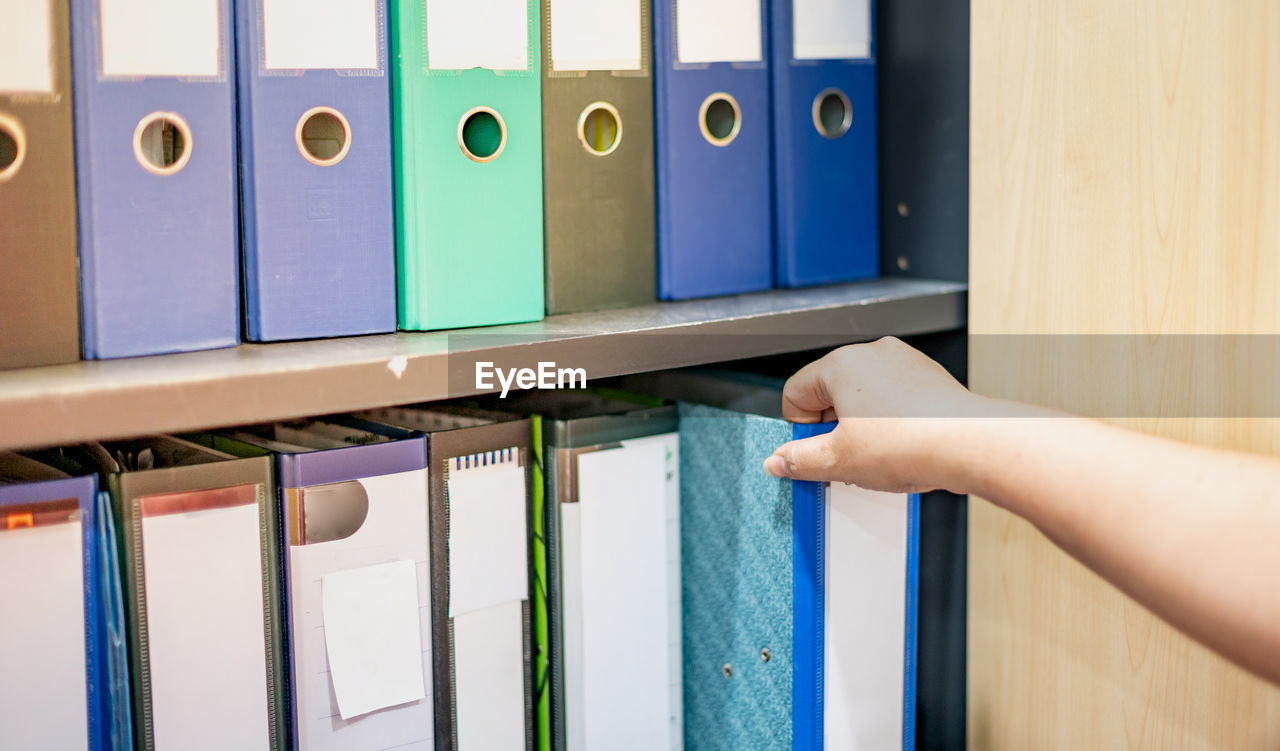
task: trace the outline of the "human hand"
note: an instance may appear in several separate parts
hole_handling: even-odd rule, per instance
[[[963,492],[963,466],[951,449],[963,440],[959,423],[984,411],[986,400],[969,392],[937,363],[895,337],[886,337],[872,343],[851,345],[834,351],[802,369],[787,382],[783,394],[783,415],[794,423],[812,423],[838,420],[838,426],[830,433],[784,444],[763,465],[770,475],[803,480],[849,482],[868,489],[895,492],[919,492],[943,487]]]

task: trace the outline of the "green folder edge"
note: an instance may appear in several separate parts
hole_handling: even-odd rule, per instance
[[[529,70],[497,72],[480,68],[458,71],[426,71],[425,4],[420,0],[390,0],[389,19],[395,245],[398,327],[403,330],[436,330],[535,321],[544,318],[544,277],[540,4],[535,0],[528,0]],[[501,157],[482,167],[493,172],[484,189],[485,199],[505,207],[500,216],[479,203],[449,207],[428,185],[472,184],[467,172],[478,166],[458,161],[458,152],[425,147],[434,137],[452,143],[456,137],[443,134],[456,126],[439,124],[440,112],[466,99],[499,109],[513,132]],[[476,227],[486,228],[480,253],[474,246]],[[511,78],[528,81],[523,90],[512,86]],[[419,124],[409,133],[404,126],[407,119]],[[450,255],[448,269],[444,268],[444,247]],[[472,229],[457,230],[464,220]],[[467,280],[484,279],[482,286]],[[431,181],[416,179],[425,174]]]
[[[549,685],[549,618],[547,596],[547,553],[544,534],[545,509],[544,448],[542,438],[542,416],[534,414],[530,417],[533,457],[533,550],[536,591],[534,606],[534,636],[537,650],[534,668],[536,696],[535,715],[535,731],[538,749],[551,749],[551,709]]]

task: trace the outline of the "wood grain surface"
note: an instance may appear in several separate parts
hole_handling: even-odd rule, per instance
[[[1186,354],[1147,348],[1126,359],[1115,335],[1194,335],[1248,363],[1250,339],[1231,340],[1207,335],[1280,334],[1280,3],[1273,0],[973,0],[971,8],[971,383],[978,392],[1019,397],[1100,415],[1135,428],[1171,437],[1280,454],[1280,409],[1236,412],[1199,409],[1199,400],[1238,390],[1274,407],[1280,386],[1272,366],[1241,372],[1228,363],[1189,368]],[[1031,526],[977,499],[969,508],[968,744],[975,749],[1280,749],[1280,692],[1191,642],[1057,550]]]

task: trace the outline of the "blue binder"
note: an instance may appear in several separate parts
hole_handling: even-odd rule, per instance
[[[655,74],[655,145],[657,156],[658,286],[660,299],[681,299],[755,291],[772,287],[772,215],[770,153],[770,118],[767,33],[763,3],[756,0],[665,0],[654,3]],[[727,49],[723,27],[755,29],[752,14],[760,14],[759,53],[756,57],[750,34],[733,34],[743,43]],[[711,14],[708,9],[724,11],[730,15]]]
[[[0,716],[17,711],[23,716],[5,716],[0,729],[0,746],[25,747],[28,742],[40,745],[68,741],[95,751],[121,751],[132,748],[123,615],[114,530],[108,494],[99,492],[95,475],[69,477],[28,458],[11,455],[0,457],[0,545],[20,545],[22,552],[46,557],[60,552],[49,547],[69,544],[79,549],[79,599],[83,602],[82,619],[69,623],[54,622],[62,613],[35,614],[30,623],[40,625],[43,638],[53,639],[62,626],[83,629],[84,647],[83,686],[62,683],[63,671],[45,670],[24,680],[8,680],[8,688],[22,696],[4,696]],[[8,572],[40,588],[41,606],[53,607],[59,598],[53,582],[40,579],[47,571],[33,569]],[[50,642],[26,641],[17,647],[33,659],[41,659],[41,650],[51,650],[49,657],[66,658],[65,651]],[[37,468],[46,479],[13,482],[14,462]],[[57,528],[75,522],[80,528],[74,541],[58,533]],[[65,704],[67,696],[83,695],[86,702],[80,712]],[[6,638],[14,637],[8,630],[20,626],[20,620],[9,619],[0,630]],[[41,717],[23,713],[19,706],[38,706]],[[12,608],[16,586],[9,586],[5,602]],[[33,544],[45,549],[36,554]]]
[[[827,726],[824,679],[830,667],[826,661],[828,598],[836,584],[828,583],[829,483],[797,482],[792,483],[794,545],[793,550],[795,679],[793,699],[794,719],[793,748],[821,751],[834,734]],[[896,645],[901,645],[901,750],[912,751],[915,739],[916,649],[919,542],[919,496],[911,493],[906,500],[903,628],[899,639],[895,633],[892,644],[877,643],[851,629],[841,631],[852,637],[861,653],[852,656],[859,661],[864,678],[892,683],[896,676],[875,674],[876,666],[897,662],[875,658],[892,652]],[[857,747],[886,748],[887,734],[877,735],[874,725],[882,719],[884,705],[897,701],[891,695],[864,709],[862,717],[854,717],[850,734],[858,739]],[[793,438],[797,440],[830,432],[836,423],[793,426]],[[886,569],[863,572],[875,578],[889,574]],[[859,709],[844,702],[840,709],[854,714]],[[871,605],[878,619],[888,615]],[[833,746],[844,747],[838,740]]]
[[[306,0],[269,4],[262,0],[236,0],[246,331],[247,339],[265,341],[391,332],[396,325],[389,80],[387,73],[386,0],[348,0],[328,3],[323,14],[342,14],[322,24],[306,23]]]
[[[776,278],[778,286],[791,287],[845,281],[877,275],[879,267],[879,213],[876,70],[872,0],[821,3],[810,0],[773,0],[772,76],[773,80],[776,230]]]
[[[682,572],[684,639],[685,743],[688,750],[750,748],[765,751],[821,751],[825,739],[835,748],[847,747],[827,732],[825,697],[826,547],[825,484],[783,481],[763,474],[762,461],[786,440],[814,435],[833,426],[792,426],[780,419],[680,403]],[[882,718],[878,717],[880,734],[855,747],[868,748],[914,747],[916,588],[918,549],[918,498],[910,495],[906,500],[904,580],[900,664],[891,655],[867,652],[866,666],[888,662],[901,665],[885,684],[902,683],[901,727],[891,727],[888,745]],[[872,713],[897,702],[896,694],[878,697],[866,709]],[[882,651],[882,644],[855,642],[855,646]]]
[[[238,259],[230,0],[111,3],[104,0],[73,0],[71,7],[79,232],[81,255],[84,357],[108,358],[232,346],[239,340]]]

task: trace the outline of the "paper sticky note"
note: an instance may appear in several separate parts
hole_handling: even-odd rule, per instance
[[[415,561],[400,560],[327,574],[322,579],[322,604],[326,649],[334,691],[342,720],[377,710],[421,699],[425,696]]]

